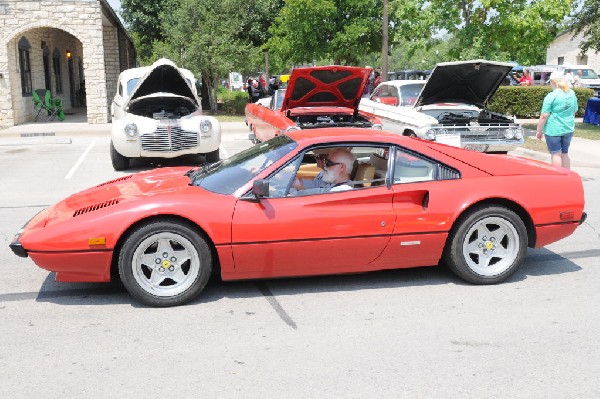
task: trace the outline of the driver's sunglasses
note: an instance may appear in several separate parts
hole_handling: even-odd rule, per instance
[[[330,167],[335,165],[342,164],[338,162],[334,162],[328,159],[326,159],[324,160],[324,164],[326,167]]]

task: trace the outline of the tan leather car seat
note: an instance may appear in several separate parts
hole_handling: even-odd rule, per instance
[[[370,180],[373,180],[375,175],[375,166],[368,163],[362,163],[358,165],[355,176],[354,175],[353,181],[358,182],[363,181],[367,181],[364,183],[362,183],[363,188],[372,186]],[[361,186],[358,183],[357,186]]]

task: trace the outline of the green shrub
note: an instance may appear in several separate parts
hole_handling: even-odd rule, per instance
[[[524,118],[535,118],[539,117],[544,97],[553,89],[549,86],[528,86],[524,87],[516,86],[501,86],[489,102],[489,109],[492,111]],[[588,99],[594,95],[594,90],[585,88],[575,88],[574,90],[578,100],[579,109],[576,116],[580,117],[584,114]]]
[[[231,91],[223,87],[219,87],[217,91],[218,101],[218,109],[219,113],[227,114],[232,115],[243,115],[244,113],[245,107],[248,101],[248,95],[246,91]]]

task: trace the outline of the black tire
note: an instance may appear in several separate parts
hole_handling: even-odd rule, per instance
[[[161,221],[153,221],[139,227],[127,237],[119,254],[118,263],[119,275],[125,287],[134,298],[147,305],[155,307],[165,307],[182,305],[196,298],[205,287],[212,273],[212,255],[208,243],[192,228],[179,222]]]
[[[409,130],[410,131],[406,131],[404,135],[411,138],[416,138],[417,136],[414,132]]]
[[[115,171],[120,171],[125,170],[129,167],[130,159],[124,156],[117,152],[117,151],[114,147],[113,143],[111,140],[110,147],[110,154],[112,165]]]
[[[496,284],[505,280],[515,272],[522,262],[526,252],[528,240],[526,227],[520,217],[508,208],[497,206],[481,206],[473,209],[458,219],[453,227],[444,251],[443,258],[445,262],[456,275],[468,282],[476,284]]]
[[[209,163],[211,163],[218,162],[220,158],[219,153],[219,149],[218,149],[211,152],[204,154],[205,156],[205,161]]]

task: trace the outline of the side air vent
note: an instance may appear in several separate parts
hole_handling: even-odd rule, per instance
[[[95,187],[99,187],[112,184],[118,182],[130,179],[133,175],[129,175],[122,177],[105,182],[98,185]]]
[[[444,180],[459,179],[461,174],[457,171],[446,166],[442,165],[438,165],[438,180]]]
[[[113,199],[108,201],[107,201],[89,206],[84,208],[82,208],[74,212],[73,217],[77,217],[78,216],[86,213],[91,212],[107,207],[118,204],[119,203],[119,199]]]

